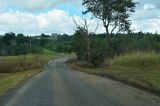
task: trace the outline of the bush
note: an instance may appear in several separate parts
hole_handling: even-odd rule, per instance
[[[94,66],[95,67],[99,67],[103,62],[106,56],[106,44],[105,40],[97,39],[92,39],[91,46],[90,50],[91,50],[90,54],[91,52],[91,62]]]

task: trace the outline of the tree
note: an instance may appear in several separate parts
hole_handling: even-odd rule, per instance
[[[115,34],[122,32],[129,31],[131,23],[131,20],[129,20],[130,14],[130,13],[135,12],[135,8],[137,3],[132,0],[83,0],[82,3],[86,8],[86,9],[87,10],[82,13],[87,14],[89,12],[91,12],[93,15],[94,16],[99,19],[102,20],[104,26],[106,30],[106,34],[109,35],[113,34],[114,32]],[[116,33],[115,32],[116,30]]]
[[[95,35],[90,36],[92,37],[91,40],[91,47],[90,51],[91,55],[91,63],[95,66],[93,67],[98,67],[103,63],[105,58],[106,58],[107,51],[106,48],[107,50],[106,45],[106,40],[105,39],[97,38],[96,39]]]
[[[73,18],[73,20],[76,25],[77,29],[75,35],[77,36],[74,36],[81,39],[78,39],[83,41],[83,44],[85,44],[85,47],[81,47],[87,50],[84,52],[87,52],[87,61],[90,62],[91,62],[91,53],[89,52],[91,52],[90,48],[91,44],[89,43],[91,43],[90,39],[92,39],[90,37],[91,33],[95,33],[98,28],[98,22],[97,20],[97,25],[94,31],[95,32],[89,32],[89,24],[87,20],[87,19],[82,17],[82,19],[80,19],[78,18],[79,23],[80,23],[79,25],[77,21],[75,21],[77,20]],[[79,46],[81,46],[80,44]]]
[[[43,48],[47,43],[48,39],[49,36],[44,34],[43,32],[40,37],[40,44]]]
[[[27,43],[26,37],[22,34],[18,34],[16,38],[16,41],[18,45],[25,43]]]
[[[11,32],[7,33],[6,33],[2,39],[2,42],[6,45],[10,45],[8,46],[13,45],[14,41],[15,43],[15,37],[16,39],[15,33]]]
[[[79,60],[85,60],[89,61],[88,57],[87,53],[88,55],[87,50],[87,44],[88,46],[86,36],[88,36],[85,28],[79,26],[78,28],[77,26],[77,29],[74,35],[74,42],[73,46],[75,53],[76,51],[77,57]]]
[[[75,33],[74,36],[74,40],[73,47],[75,52],[76,52],[78,60],[83,60],[88,62],[92,64],[93,64],[94,67],[99,67],[104,60],[104,59],[106,55],[105,55],[106,53],[105,40],[100,39],[96,38],[96,34],[95,33],[98,28],[98,22],[97,20],[97,25],[94,31],[94,32],[89,31],[89,25],[88,21],[84,18],[80,19],[78,19],[78,23],[73,17],[73,21],[75,22],[77,28]]]

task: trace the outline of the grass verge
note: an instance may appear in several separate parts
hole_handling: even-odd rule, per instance
[[[9,56],[5,57],[7,56],[0,57],[0,73],[9,73],[20,72],[36,68],[40,68],[51,58],[53,58],[59,55],[59,54],[49,54],[45,55],[32,55],[16,56]]]
[[[3,74],[5,73],[1,74],[0,75],[0,96],[4,94],[10,89],[14,87],[19,83],[25,80],[38,73],[42,70],[40,69],[35,69],[31,70],[22,72],[11,73]]]
[[[42,72],[41,71],[43,67],[51,58],[55,58],[64,54],[60,54],[54,53],[56,54],[38,55],[34,55],[16,56],[8,56],[0,57],[0,96],[4,94],[10,89],[14,87],[18,84],[23,81],[40,72]]]
[[[104,76],[120,81],[127,84],[132,85],[137,87],[151,92],[157,95],[160,95],[160,54],[150,53],[137,53],[133,54],[129,54],[122,56],[116,57],[105,62],[108,64],[104,66],[99,68],[89,68],[80,66],[75,63],[74,65],[72,64],[71,66],[75,69],[79,71],[87,72],[88,73],[97,75]]]

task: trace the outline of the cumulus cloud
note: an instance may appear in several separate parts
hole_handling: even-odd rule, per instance
[[[28,34],[29,33],[33,34],[42,33],[55,33],[53,32],[60,33],[64,33],[73,34],[74,32],[75,26],[72,20],[72,17],[70,16],[71,12],[75,13],[76,9],[82,8],[81,5],[81,0],[29,0],[0,0],[0,33],[8,32],[12,31],[13,32],[20,33],[24,33]],[[132,28],[138,31],[152,32],[153,34],[156,30],[160,32],[160,14],[158,14],[160,11],[160,0],[133,0],[140,3],[141,4],[137,5],[136,12],[132,15],[131,19],[133,22]],[[90,25],[91,31],[93,31],[96,25],[96,21],[95,19],[91,20],[87,19],[89,21]],[[100,20],[99,23],[99,27],[97,31],[97,33],[101,33],[105,32],[105,30]],[[59,6],[62,8],[57,9],[55,9],[59,7]],[[80,14],[78,9],[78,14]],[[78,15],[75,17],[79,17]]]
[[[52,4],[52,2],[50,2],[47,0],[10,0],[10,2],[8,3],[12,4],[12,5],[17,7],[20,8],[31,11],[35,11],[40,9],[44,9],[50,7]]]
[[[0,14],[0,32],[7,32],[12,31],[18,33],[22,32],[25,33],[29,33],[27,32],[34,33],[44,33],[42,32],[49,33],[55,32],[58,33],[73,33],[74,29],[74,26],[72,21],[72,17],[69,16],[68,13],[62,10],[58,10],[54,9],[55,10],[49,11],[46,13],[42,13],[37,15],[30,13],[24,12],[6,13]]]
[[[135,31],[136,32],[143,31],[144,32],[148,32],[155,33],[156,31],[160,33],[159,30],[160,32],[160,26],[159,28],[160,24],[160,19],[147,19],[149,20],[137,21],[133,21],[132,27]]]
[[[131,20],[133,21],[132,28],[135,29],[136,33],[137,31],[150,32],[155,33],[157,30],[160,34],[160,14],[157,14],[160,12],[160,8],[157,6],[160,5],[160,1],[156,0],[151,0],[153,1],[147,0],[135,0],[139,2],[140,2],[140,6],[139,7],[133,15],[132,14]]]
[[[157,7],[155,5],[148,3],[146,4],[145,4],[143,8],[144,8],[145,11],[150,11],[155,9]]]
[[[66,12],[62,10],[59,10],[56,9],[49,11],[46,13],[41,13],[36,15],[36,14],[25,12],[18,12],[20,11],[14,12],[9,12],[0,14],[0,32],[9,32],[11,31],[17,33],[33,34],[42,33],[62,33],[73,34],[75,30],[75,25],[73,21],[73,17],[71,16]],[[91,31],[93,31],[96,25],[95,20],[91,20],[87,19],[90,25],[89,28],[90,26]],[[104,30],[103,26],[100,24],[98,31],[96,32],[103,32]],[[74,16],[80,18],[82,18],[79,16]]]
[[[138,10],[131,16],[131,20],[142,20],[142,21],[147,19],[160,18],[160,14],[156,14],[159,13],[160,10],[159,9],[155,9],[151,11],[139,10]]]
[[[8,8],[8,6],[12,6],[10,7],[26,11],[33,12],[45,10],[52,9],[59,6],[64,5],[72,6],[76,6],[76,7],[81,5],[81,0],[68,0],[70,1],[64,0],[0,0],[0,9],[3,6],[4,9],[4,6]]]
[[[137,5],[138,9],[145,7],[144,6],[144,4],[151,4],[157,6],[155,7],[160,9],[160,0],[134,0],[135,2],[139,2],[139,5]]]
[[[4,8],[5,4],[4,1],[0,1],[0,9]]]

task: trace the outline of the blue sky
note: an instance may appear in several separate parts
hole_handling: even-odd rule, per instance
[[[62,33],[73,34],[74,32],[75,26],[72,20],[72,17],[81,17],[81,10],[82,12],[83,8],[81,5],[81,0],[29,0],[0,0],[0,33],[2,34],[7,32],[11,32],[28,34],[53,33]],[[146,32],[150,32],[154,33],[158,30],[160,34],[160,0],[133,0],[140,3],[141,4],[137,5],[136,12],[131,16],[132,24],[133,22],[132,27],[135,31],[136,32],[141,31]],[[88,15],[87,18],[90,24],[90,30],[92,31],[96,25],[97,20],[95,19],[91,20],[90,21]],[[101,33],[105,32],[101,22],[99,20],[99,27],[97,31],[97,33]]]

